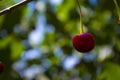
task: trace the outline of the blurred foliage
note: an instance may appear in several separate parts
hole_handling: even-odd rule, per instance
[[[120,71],[120,27],[117,23],[118,18],[113,0],[79,0],[81,5],[82,13],[83,17],[83,21],[85,32],[89,32],[93,35],[96,42],[95,48],[90,52],[85,54],[78,52],[73,48],[72,43],[72,39],[74,35],[79,34],[79,10],[78,5],[75,0],[60,0],[63,1],[57,4],[52,3],[52,1],[58,1],[56,0],[35,0],[23,6],[13,10],[12,11],[0,16],[0,59],[4,64],[4,72],[0,76],[0,80],[120,80],[120,75],[119,77]],[[0,0],[0,10],[4,9],[20,1],[21,0]],[[78,61],[73,63],[72,61],[74,57]],[[117,0],[120,6],[120,0]],[[34,42],[34,38],[35,40],[37,42]],[[73,67],[69,69],[68,67]]]
[[[15,4],[21,0],[0,0],[0,10],[2,10]]]

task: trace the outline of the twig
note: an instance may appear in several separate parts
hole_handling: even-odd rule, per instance
[[[14,9],[23,5],[33,0],[24,0],[14,5],[0,11],[0,15],[2,15],[13,10]]]

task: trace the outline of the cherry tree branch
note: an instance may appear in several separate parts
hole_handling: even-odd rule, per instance
[[[26,4],[31,1],[33,0],[24,0],[14,5],[0,11],[0,15],[2,15],[13,10],[14,9]]]

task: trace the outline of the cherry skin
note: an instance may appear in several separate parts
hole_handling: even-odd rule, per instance
[[[3,64],[0,60],[0,75],[3,71]]]
[[[73,37],[72,43],[75,49],[80,52],[84,52],[83,53],[91,51],[94,47],[95,46],[95,42],[93,37],[92,34],[85,32],[87,33],[78,34]]]

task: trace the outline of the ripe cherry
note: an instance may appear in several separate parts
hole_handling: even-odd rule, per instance
[[[83,34],[78,34],[74,36],[72,42],[75,49],[80,52],[87,52],[91,51],[94,47],[95,46],[95,42],[93,37],[92,34],[88,33],[81,33]]]
[[[0,60],[0,75],[3,71],[3,64]]]

